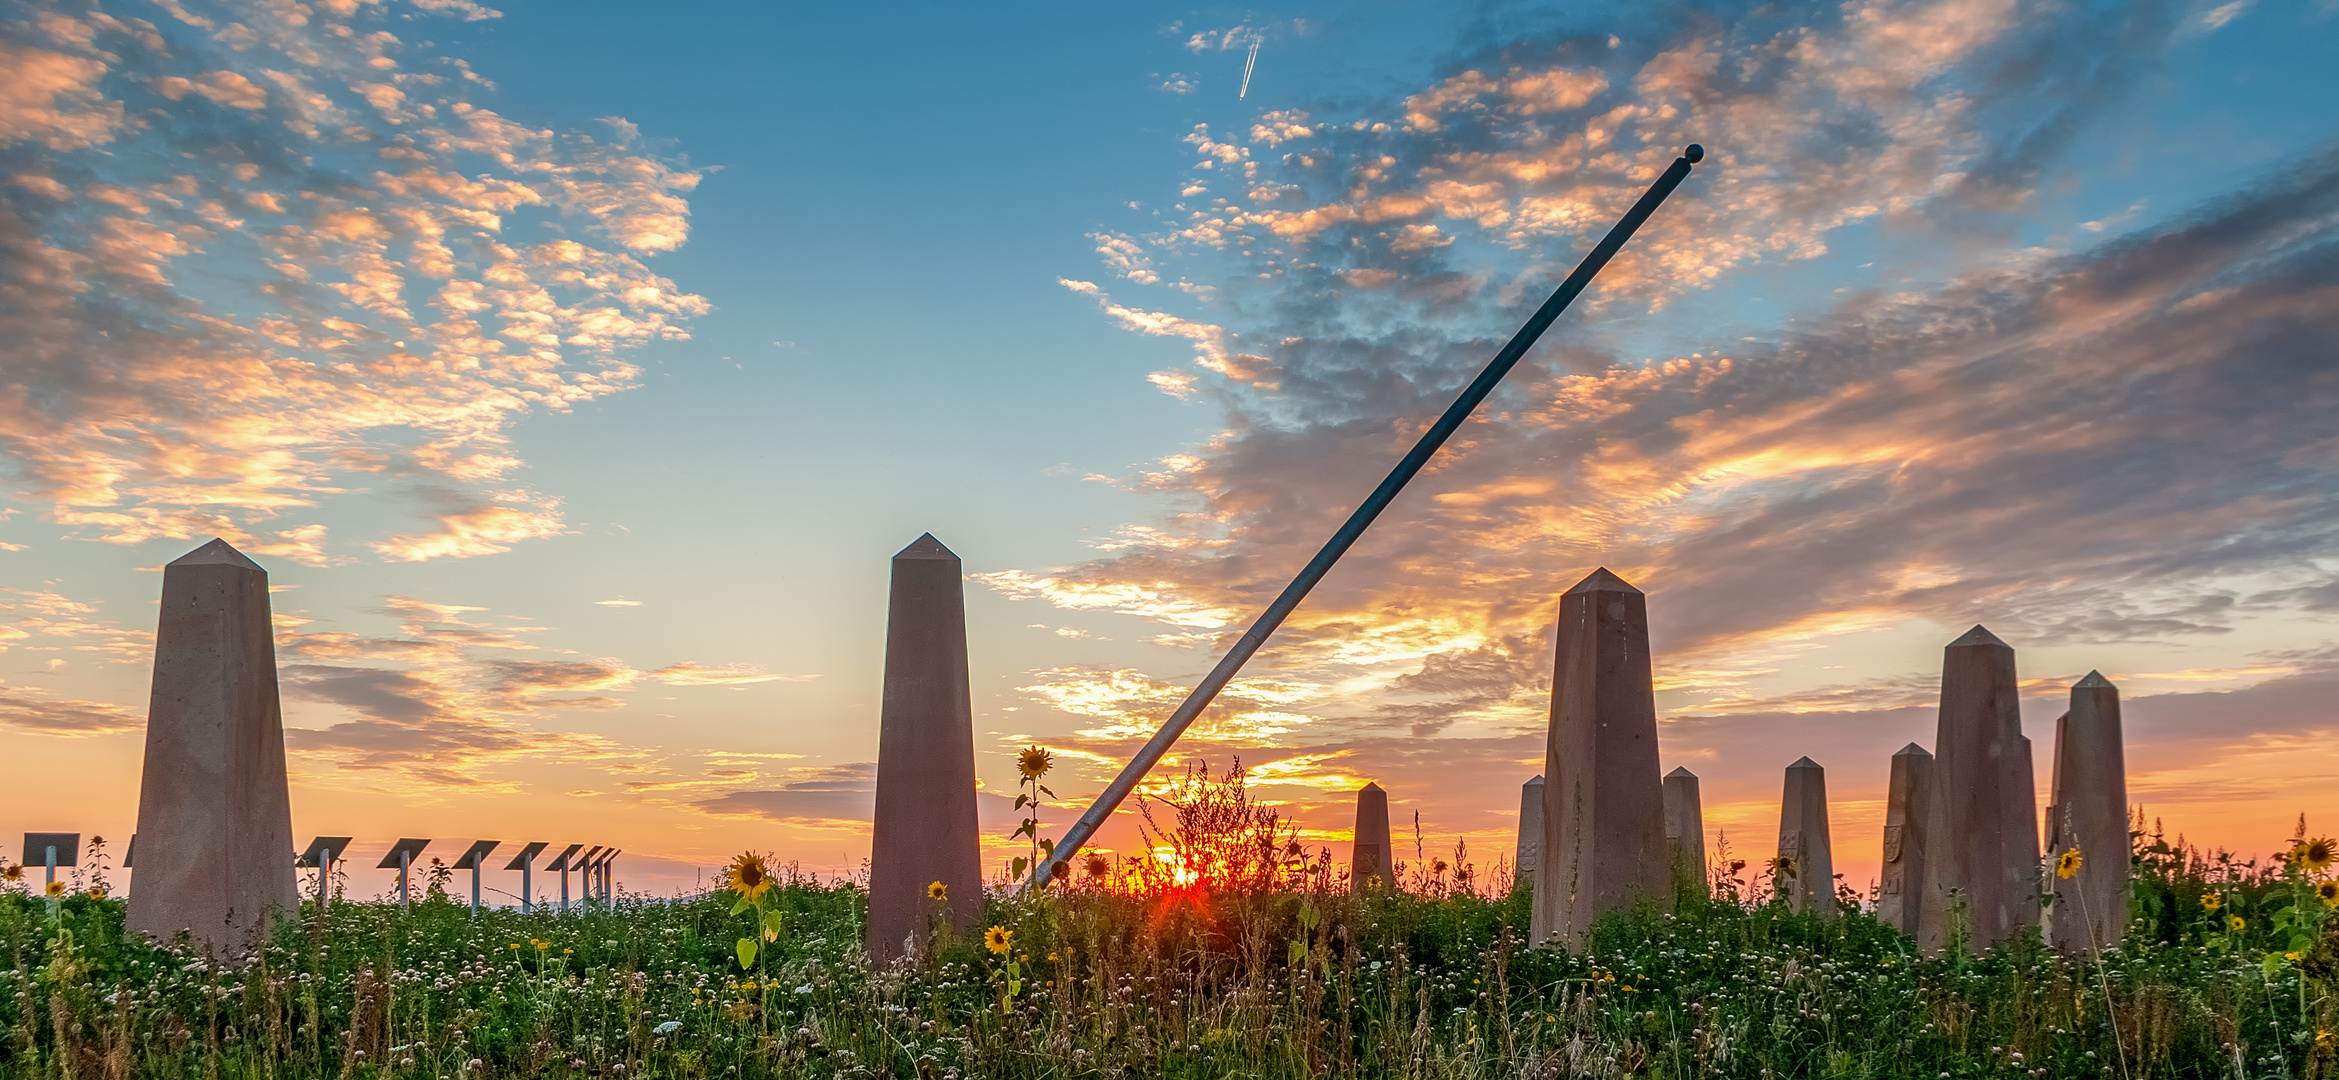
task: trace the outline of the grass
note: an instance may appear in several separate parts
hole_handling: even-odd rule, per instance
[[[1673,915],[1640,910],[1606,920],[1583,952],[1525,948],[1525,894],[1485,895],[1443,874],[1412,874],[1410,890],[1354,897],[1305,872],[1315,889],[1244,891],[1157,887],[1140,896],[1085,886],[1034,902],[993,900],[988,919],[1012,936],[1003,954],[970,937],[939,942],[931,962],[871,971],[857,951],[865,896],[858,885],[782,873],[764,899],[780,922],[751,969],[741,969],[737,938],[755,932],[728,892],[681,898],[623,897],[609,909],[577,913],[472,912],[440,897],[403,914],[390,902],[307,905],[259,953],[226,964],[123,937],[121,901],[76,891],[56,908],[19,886],[0,899],[0,1077],[1268,1077],[2015,1077],[2299,1077],[2339,1075],[2339,928],[2296,865],[2248,863],[2145,837],[2139,844],[2135,933],[2101,959],[2064,958],[2027,939],[1980,956],[1929,957],[1864,913],[1829,920],[1792,914],[1733,881],[1719,900],[1685,899]]]

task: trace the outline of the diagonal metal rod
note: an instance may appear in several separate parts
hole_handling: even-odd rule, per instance
[[[1193,691],[1033,871],[1025,888],[1042,887],[1090,838],[1182,734],[1380,514],[1479,405],[1703,157],[1702,146],[1690,144],[1491,361]]]

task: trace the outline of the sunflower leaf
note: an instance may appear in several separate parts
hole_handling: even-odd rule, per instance
[[[743,970],[752,968],[758,951],[758,944],[753,938],[743,937],[737,940],[736,946],[737,958]]]

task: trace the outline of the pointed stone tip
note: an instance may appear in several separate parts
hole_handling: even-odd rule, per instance
[[[1821,769],[1824,768],[1806,756],[1800,758],[1788,767],[1790,769]]]
[[[1545,783],[1545,776],[1538,774],[1530,780],[1525,783],[1528,785],[1541,785]]]
[[[1569,594],[1593,592],[1620,592],[1634,594],[1640,594],[1639,590],[1604,567],[1600,567],[1570,589]]]
[[[1666,779],[1679,778],[1697,779],[1697,775],[1681,766],[1678,766],[1666,775]]]
[[[209,542],[165,565],[169,567],[201,565],[230,565],[257,572],[266,573],[263,568],[222,539],[214,538]]]
[[[1368,783],[1360,790],[1360,794],[1367,791],[1374,792],[1379,792],[1383,790],[1377,783],[1368,781]]]
[[[930,533],[925,533],[895,555],[893,559],[931,559],[956,561],[958,557]]]
[[[2086,676],[2073,685],[2073,689],[2115,688],[2114,684],[2104,677],[2099,671],[2091,670]]]
[[[1962,636],[1950,644],[1948,648],[1979,646],[1994,646],[2002,648],[2011,648],[2007,644],[1990,632],[1984,626],[1977,624]]]
[[[1914,742],[1908,744],[1894,755],[1895,757],[1902,756],[1913,756],[1929,758],[1932,756],[1929,751]]]

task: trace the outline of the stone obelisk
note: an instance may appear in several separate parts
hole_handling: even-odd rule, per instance
[[[1687,891],[1703,897],[1710,893],[1702,824],[1702,808],[1698,777],[1684,767],[1678,767],[1663,777],[1662,785],[1665,831],[1669,857],[1677,891]]]
[[[1602,567],[1563,595],[1556,630],[1555,672],[1547,742],[1544,839],[1539,851],[1531,921],[1532,940],[1582,945],[1599,914],[1645,902],[1668,906],[1672,898],[1670,862],[1666,846],[1645,596]]]
[[[974,755],[961,565],[958,557],[927,533],[892,558],[866,949],[874,963],[921,951],[943,923],[960,934],[974,928],[982,908]],[[929,895],[936,882],[944,888],[943,900]]]
[[[1539,775],[1522,784],[1516,855],[1514,863],[1515,884],[1531,887],[1537,863],[1537,857],[1544,827],[1544,798],[1545,778]]]
[[[1352,892],[1394,887],[1394,877],[1387,793],[1375,783],[1368,782],[1357,794],[1355,826],[1353,836],[1351,882]]]
[[[2130,867],[2130,846],[2120,705],[2117,687],[2093,670],[2070,689],[2069,710],[2058,723],[2047,833],[2054,901],[2049,910],[2048,940],[2059,950],[2086,955],[2119,942],[2127,923],[2127,886]],[[2062,876],[2065,851],[2077,851],[2077,865],[2070,877]]]
[[[1793,910],[1833,917],[1840,913],[1836,901],[1824,769],[1806,755],[1785,768],[1777,860],[1774,864],[1777,886]]]
[[[2022,733],[2013,649],[1979,625],[1946,647],[1927,836],[1927,858],[1919,938],[1925,949],[1937,951],[1960,939],[1970,950],[1981,951],[2026,927],[2037,926],[2039,841],[2030,742]]]
[[[127,929],[167,941],[186,930],[197,944],[222,952],[237,952],[264,933],[271,910],[298,910],[286,766],[266,571],[221,539],[215,539],[165,566],[138,812],[139,851],[126,916]]]
[[[1911,936],[1919,935],[1927,844],[1925,833],[1927,811],[1932,797],[1933,755],[1913,742],[1895,754],[1891,760],[1877,914],[1881,922]]]

